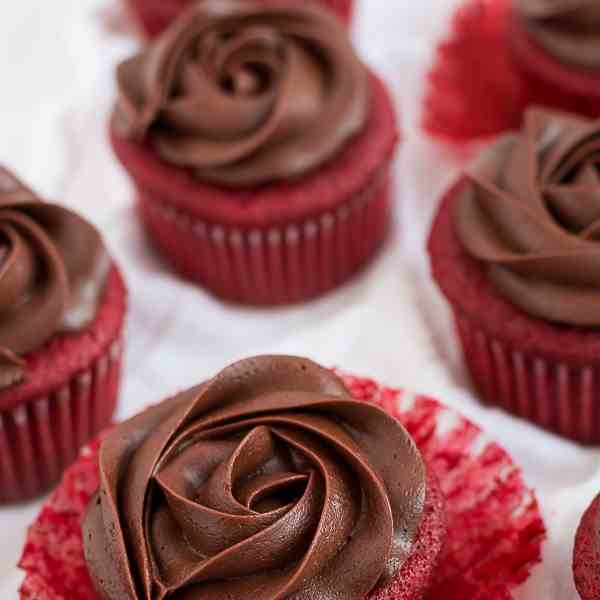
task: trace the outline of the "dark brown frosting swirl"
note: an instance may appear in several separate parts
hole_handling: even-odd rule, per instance
[[[524,20],[530,32],[538,43],[554,56],[566,64],[592,70],[600,69],[600,2],[596,0],[515,0],[519,13]]]
[[[214,600],[336,599],[363,600],[374,588],[389,581],[410,554],[421,521],[426,490],[424,464],[411,438],[398,422],[379,408],[353,399],[338,376],[308,360],[294,357],[265,356],[241,361],[225,369],[207,384],[191,389],[121,424],[106,438],[99,453],[100,489],[90,504],[83,526],[86,561],[97,591],[104,600],[149,600],[207,598]]]
[[[228,186],[244,186],[297,177],[332,158],[366,123],[369,94],[368,73],[357,57],[342,25],[324,9],[304,3],[285,3],[269,5],[239,0],[207,0],[197,3],[145,50],[119,66],[117,74],[119,94],[116,112],[118,125],[124,135],[140,140],[148,138],[163,159],[177,166],[188,167],[201,179]]]
[[[42,202],[36,195],[5,168],[0,167],[0,390],[25,380],[27,364],[23,357],[41,346],[57,333],[83,328],[94,318],[99,289],[108,266],[107,259],[99,234],[92,226],[73,213],[59,206]]]
[[[470,182],[457,204],[456,225],[458,234],[468,252],[485,264],[494,283],[506,297],[531,315],[559,323],[578,326],[600,326],[600,121],[538,109],[530,109],[526,115],[524,131],[520,134],[503,137],[469,173]]]

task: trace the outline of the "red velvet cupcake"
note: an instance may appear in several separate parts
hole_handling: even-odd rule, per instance
[[[38,495],[57,482],[63,469],[74,460],[80,448],[110,423],[117,399],[121,354],[121,339],[125,309],[125,287],[118,270],[108,256],[99,234],[89,223],[65,208],[44,202],[7,170],[0,168],[0,504],[26,500]]]
[[[510,590],[527,578],[531,567],[539,560],[544,528],[533,493],[526,488],[517,469],[503,450],[484,439],[477,428],[431,399],[411,397],[360,378],[336,375],[303,358],[270,356],[244,360],[222,371],[211,381],[174,397],[104,434],[77,460],[30,529],[20,567],[27,572],[20,598],[42,600],[136,600],[143,597],[189,598],[198,596],[244,599],[338,597],[350,600],[419,600],[510,599]]]
[[[552,2],[541,0],[467,0],[455,14],[450,35],[439,46],[435,63],[430,73],[424,113],[424,128],[433,135],[458,142],[489,136],[520,127],[524,111],[528,106],[539,105],[592,117],[600,117],[600,11],[597,0],[560,0]]]
[[[203,1],[217,4],[222,0],[124,0],[130,13],[139,24],[144,35],[151,39],[158,35],[181,14],[195,2]],[[296,3],[300,5],[308,4],[313,1],[322,5],[339,17],[346,26],[350,26],[354,7],[354,0],[258,0],[264,3],[273,2],[283,2]]]
[[[600,600],[600,547],[599,530],[600,516],[599,512],[600,504],[600,496],[598,496],[590,506],[582,518],[576,535],[573,556],[573,566],[574,578],[577,590],[582,600]]]
[[[533,108],[526,115],[526,126],[520,134],[503,136],[445,196],[432,229],[429,245],[433,275],[452,308],[465,359],[483,399],[550,430],[583,443],[600,443],[600,261],[598,196],[600,191],[600,121]]]
[[[362,65],[337,20],[316,7],[267,6],[241,0],[201,4],[174,23],[160,38],[141,54],[121,65],[118,71],[120,94],[110,130],[115,151],[135,183],[139,212],[155,245],[180,274],[230,301],[254,304],[280,304],[302,301],[335,288],[366,265],[383,242],[391,219],[391,162],[398,137],[391,99],[382,83]]]

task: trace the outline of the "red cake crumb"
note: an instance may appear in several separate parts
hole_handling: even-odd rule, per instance
[[[525,486],[519,470],[504,450],[483,438],[478,428],[434,400],[383,387],[371,380],[352,376],[342,376],[356,398],[380,405],[399,419],[413,436],[439,485],[446,505],[448,533],[426,600],[510,600],[512,590],[527,578],[532,567],[539,561],[545,531],[534,494]],[[20,566],[27,573],[20,598],[27,600],[98,600],[92,588],[83,557],[80,524],[84,509],[97,483],[97,440],[67,473],[62,484],[55,492],[30,530]],[[427,561],[427,552],[435,551],[435,540],[441,527],[435,485],[430,486],[428,508],[421,527],[421,538],[414,553],[426,562],[407,562],[404,567],[420,586],[430,577],[422,567]],[[372,595],[373,600],[417,600],[405,594],[402,578],[409,575],[404,570],[389,587]],[[438,420],[452,421],[454,426],[436,431]]]
[[[600,553],[599,522],[600,494],[587,510],[582,518],[576,535],[573,559],[573,570],[576,587],[582,600],[600,600]]]

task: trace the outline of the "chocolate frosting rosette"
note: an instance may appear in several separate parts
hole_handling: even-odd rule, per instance
[[[532,109],[528,114],[523,134],[508,137],[493,147],[470,173],[471,184],[456,207],[456,225],[458,234],[468,252],[484,264],[492,281],[508,298],[533,316],[569,325],[599,327],[600,323],[600,184],[600,123],[574,116]]]
[[[423,516],[426,492],[426,472],[421,456],[404,427],[379,408],[354,400],[344,385],[334,374],[305,359],[286,357],[263,357],[242,361],[226,369],[206,384],[190,390],[147,411],[117,427],[103,442],[99,455],[100,489],[91,502],[82,528],[87,562],[97,592],[106,600],[210,597],[214,599],[340,598],[362,600],[373,590],[389,582],[411,555]]]
[[[200,179],[230,186],[245,186],[294,177],[315,168],[335,155],[346,142],[364,126],[368,109],[369,86],[367,73],[335,18],[309,5],[276,4],[271,6],[237,0],[206,0],[194,6],[186,18],[181,19],[143,52],[120,66],[117,78],[119,89],[118,114],[124,133],[138,139],[149,138],[159,154],[169,163],[191,168]]]
[[[44,201],[12,173],[0,165],[0,504],[32,498],[57,481],[63,468],[73,460],[79,448],[108,424],[117,401],[120,360],[120,341],[125,311],[125,287],[118,270],[111,260],[98,231],[86,220],[64,207]]]

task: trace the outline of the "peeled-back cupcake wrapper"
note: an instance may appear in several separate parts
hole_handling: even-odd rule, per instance
[[[342,375],[346,384],[357,399],[377,404],[398,418],[412,435],[429,467],[437,476],[446,499],[448,518],[448,537],[427,600],[510,600],[512,590],[528,578],[531,568],[540,561],[544,527],[533,492],[526,487],[519,471],[505,451],[486,437],[476,426],[434,400],[379,386],[372,380]],[[87,448],[69,471],[30,530],[20,566],[27,574],[20,595],[22,600],[98,600],[90,581],[83,554],[81,535],[81,519],[98,484],[97,455],[100,441]],[[391,587],[371,594],[372,599],[417,600],[396,594]]]
[[[545,429],[584,444],[600,444],[600,406],[598,402],[598,387],[600,383],[600,368],[596,365],[575,365],[551,360],[539,355],[511,349],[509,345],[489,335],[463,315],[455,311],[455,320],[465,359],[473,380],[477,386],[485,402],[502,407],[506,411],[536,424]]]
[[[431,135],[459,142],[494,135],[520,126],[524,109],[532,105],[540,105],[593,117],[600,117],[600,77],[594,77],[563,65],[534,43],[523,28],[515,21],[512,11],[512,0],[488,1],[466,0],[453,16],[450,35],[438,46],[435,62],[429,74],[423,114],[423,127]]]
[[[118,340],[110,344],[107,351],[93,362],[87,370],[78,374],[55,391],[8,411],[0,411],[0,503],[21,501],[34,497],[57,482],[64,468],[73,462],[82,446],[110,423],[116,407],[121,368],[122,342]]]
[[[390,165],[385,165],[370,181],[363,191],[349,199],[336,209],[309,220],[266,229],[242,230],[201,222],[140,190],[138,194],[139,209],[150,233],[159,248],[182,275],[202,285],[227,300],[260,305],[298,302],[329,291],[345,281],[365,265],[384,240],[390,221],[392,208],[390,193],[391,184]]]
[[[124,0],[128,10],[135,21],[139,21],[143,34],[150,38],[154,38],[164,29],[184,10],[190,5],[192,0]],[[319,0],[326,6],[339,15],[345,24],[350,25],[354,6],[354,0]],[[285,0],[261,0],[267,2],[287,1]],[[290,0],[303,3],[307,0]]]

